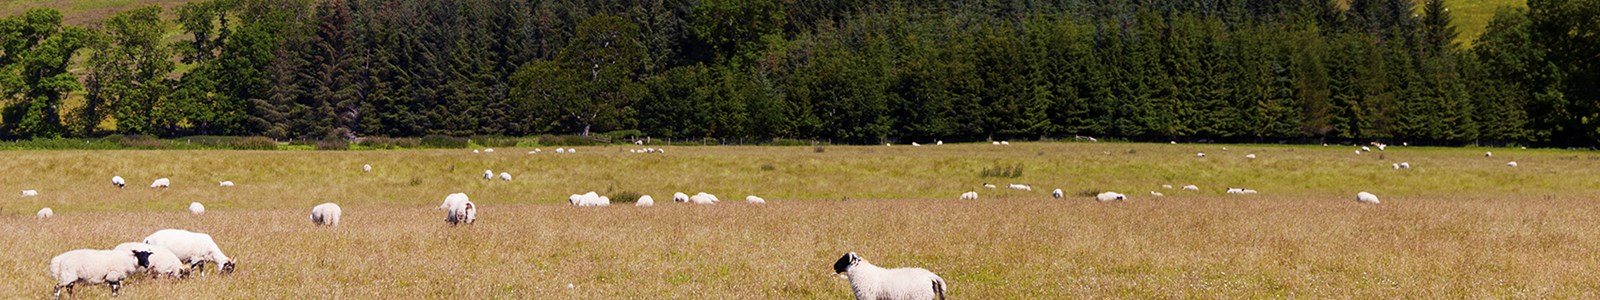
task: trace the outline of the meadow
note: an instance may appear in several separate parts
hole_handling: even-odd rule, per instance
[[[1351,146],[1082,143],[1019,143],[1009,146],[970,144],[936,146],[716,147],[667,146],[665,154],[632,154],[632,146],[580,147],[577,154],[525,154],[526,148],[502,148],[489,155],[460,150],[338,151],[107,150],[101,151],[1,151],[0,200],[0,298],[45,298],[53,283],[46,272],[50,257],[75,248],[107,248],[170,227],[211,233],[240,266],[234,274],[210,274],[177,282],[143,279],[125,286],[121,299],[377,298],[848,299],[849,283],[832,272],[831,263],[850,250],[883,267],[924,267],[946,278],[952,299],[1161,298],[1593,298],[1600,287],[1600,197],[1600,153],[1558,150],[1402,147],[1357,156]],[[656,206],[570,207],[566,195],[589,191],[610,195],[640,193],[655,196]],[[480,207],[478,223],[470,226],[447,226],[437,204],[451,192],[466,192]],[[312,227],[307,216],[312,205],[334,201],[345,208],[341,227]],[[719,194],[724,203],[704,207],[669,202],[672,192]],[[1091,194],[1116,190],[1131,197],[1125,202],[1098,203]],[[105,286],[78,287],[78,299],[110,296]],[[1352,199],[1359,190],[1378,194],[1384,204],[1363,206]],[[512,182],[482,180],[484,169],[514,174]],[[1017,168],[1017,177],[983,177],[984,169]],[[171,190],[144,188],[156,177],[171,177]],[[208,206],[206,215],[191,215],[183,209],[195,200]],[[1224,195],[1226,187],[1256,188],[1258,195]],[[118,190],[108,183],[113,174],[129,179],[129,188]],[[739,199],[752,194],[767,198],[768,205],[750,205]],[[1201,186],[1200,192],[1162,189],[1161,184]],[[32,213],[48,205],[57,217],[39,220]],[[1008,183],[1032,184],[1033,192],[1004,189]],[[955,200],[965,191],[978,191],[979,201]],[[1050,199],[1054,188],[1066,190],[1067,199]],[[17,197],[22,189],[38,189],[37,197]],[[1412,170],[1392,170],[1397,162],[1410,162]],[[236,187],[217,187],[221,180],[235,181]]]

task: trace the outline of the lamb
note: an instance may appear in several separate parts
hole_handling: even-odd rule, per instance
[[[52,258],[50,264],[50,275],[57,281],[52,293],[55,298],[59,299],[64,288],[70,295],[73,286],[78,283],[94,284],[107,283],[111,289],[113,297],[118,294],[122,285],[122,281],[142,267],[148,267],[151,252],[134,250],[125,251],[107,250],[79,249],[63,253]]]
[[[1060,189],[1056,189],[1054,190],[1053,190],[1051,196],[1055,199],[1060,199],[1064,197],[1064,192]]]
[[[1380,204],[1378,197],[1373,194],[1363,191],[1364,192],[1359,192],[1356,199],[1358,203],[1373,204]]]
[[[1257,157],[1256,155],[1252,153],[1253,154],[1247,154],[1245,157],[1248,159],[1256,159]]]
[[[689,202],[696,204],[714,204],[720,200],[714,195],[702,192],[690,197],[689,198]]]
[[[1193,185],[1185,185],[1187,186],[1183,186],[1182,189],[1188,191],[1199,191],[1199,189],[1197,186]]]
[[[756,204],[764,204],[766,203],[765,199],[762,198],[754,195],[749,195],[745,198],[747,202],[747,203]]]
[[[673,196],[673,201],[676,202],[682,203],[683,202],[687,202],[689,201],[689,197],[685,194],[680,192],[676,192]]]
[[[1122,194],[1114,192],[1104,192],[1097,195],[1096,198],[1099,201],[1105,202],[1107,201],[1122,200],[1126,200],[1126,196]]]
[[[925,269],[919,268],[903,268],[887,269],[876,266],[864,260],[853,251],[841,257],[834,265],[835,272],[846,274],[850,281],[852,291],[858,300],[900,300],[945,299],[947,290],[946,282],[937,275]]]
[[[188,208],[189,212],[195,215],[200,215],[205,213],[205,208],[201,203],[197,202],[191,202]]]
[[[974,191],[968,191],[970,192],[963,193],[959,196],[959,200],[978,200],[978,194]]]
[[[38,211],[36,215],[38,219],[39,218],[43,219],[45,218],[49,218],[53,217],[53,211],[50,207],[45,207]]]
[[[223,253],[210,235],[176,229],[162,229],[143,239],[144,243],[167,248],[177,255],[179,259],[189,264],[195,273],[203,273],[206,261],[216,263],[219,267],[219,274],[227,274],[233,272],[236,266],[236,261]]]
[[[364,164],[362,167],[363,172],[371,172],[372,170],[372,165],[368,164]]]
[[[495,175],[493,171],[491,170],[485,170],[482,177],[485,180],[489,180],[493,179]]]
[[[648,195],[642,195],[636,202],[635,207],[648,207],[653,206],[653,198]]]
[[[24,190],[20,191],[21,197],[33,197],[38,195],[38,192],[35,190],[30,190]]]
[[[155,180],[154,180],[150,186],[150,188],[170,188],[170,179],[166,178],[160,178]]]
[[[112,184],[120,189],[125,188],[126,184],[125,180],[122,177],[118,176],[113,176],[112,180]]]
[[[1009,184],[1008,187],[1012,189],[1028,191],[1031,191],[1031,186],[1020,184]]]
[[[220,187],[233,187],[234,185],[234,183],[230,181],[223,181],[219,182],[219,184]]]
[[[312,223],[317,226],[338,226],[342,213],[342,208],[333,202],[316,205],[312,210],[310,214],[310,218]]]
[[[145,271],[158,278],[164,276],[168,278],[180,279],[190,274],[190,270],[189,266],[179,259],[177,255],[168,248],[157,246],[139,242],[128,242],[117,245],[113,250],[116,251],[146,251],[151,253],[148,259],[149,263]]]
[[[1518,163],[1514,161],[1512,161],[1507,163],[1507,166],[1512,167],[1517,167],[1518,165]]]
[[[505,172],[501,172],[498,177],[503,181],[511,181],[512,177],[509,173]]]

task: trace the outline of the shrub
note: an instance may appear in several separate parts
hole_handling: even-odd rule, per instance
[[[486,135],[475,135],[470,137],[471,144],[472,143],[486,147],[513,147],[528,139],[527,138]]]
[[[629,191],[623,191],[619,192],[616,192],[609,196],[612,202],[630,203],[638,202],[637,201],[643,194],[637,192]]]
[[[773,171],[776,169],[774,165],[770,163],[765,163],[760,166],[761,171]]]
[[[825,148],[822,146],[815,146],[814,148],[814,152],[817,153],[823,153],[825,152]]]
[[[469,139],[440,135],[428,135],[421,138],[420,142],[422,146],[430,148],[452,148],[456,149],[469,147]]]
[[[401,138],[379,137],[365,137],[358,139],[356,144],[365,147],[375,149],[396,149],[421,148],[422,144],[422,140],[417,138]]]
[[[320,150],[349,150],[349,145],[348,141],[342,139],[334,138],[324,139],[317,141],[315,145],[315,149]]]
[[[230,146],[234,149],[245,150],[277,150],[277,142],[271,138],[260,136],[249,137],[239,138],[232,141]]]

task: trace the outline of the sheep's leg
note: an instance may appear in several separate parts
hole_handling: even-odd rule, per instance
[[[54,299],[60,299],[61,291],[65,288],[70,295],[71,289],[71,284],[61,285],[63,284],[59,284],[54,287],[53,291],[53,295]]]
[[[191,264],[192,273],[198,273],[202,275],[203,275],[205,265],[204,261],[197,261]]]
[[[118,296],[120,289],[122,284],[118,281],[108,281],[108,285],[110,286],[112,294],[113,297]]]

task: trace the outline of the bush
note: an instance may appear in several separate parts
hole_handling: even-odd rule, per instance
[[[822,146],[815,146],[814,148],[814,152],[817,153],[823,153],[825,152],[825,148]]]
[[[636,202],[643,194],[637,192],[629,191],[623,191],[614,193],[609,197],[612,202],[628,203],[632,203]]]
[[[440,135],[428,135],[421,138],[420,142],[422,146],[430,148],[452,148],[454,149],[467,148],[469,144],[469,139]]]
[[[122,146],[127,148],[142,149],[170,149],[172,143],[158,139],[152,136],[142,135],[134,135],[132,136],[124,136],[117,142]]]
[[[422,140],[417,138],[401,138],[379,137],[366,137],[362,138],[358,138],[356,144],[363,147],[374,149],[396,149],[421,148],[422,144]]]
[[[770,163],[765,163],[760,166],[760,170],[765,171],[773,171],[776,169],[774,165]]]
[[[333,138],[331,139],[323,139],[316,142],[315,147],[316,150],[349,150],[349,142],[342,139]]]
[[[514,147],[524,141],[529,139],[517,137],[496,136],[486,135],[475,135],[470,138],[470,142],[479,145],[487,147]]]
[[[775,146],[801,146],[820,145],[817,141],[808,140],[794,139],[774,138],[769,144]]]
[[[276,141],[270,138],[261,136],[253,136],[249,137],[239,138],[231,142],[231,146],[233,149],[246,150],[276,150],[278,145]]]

